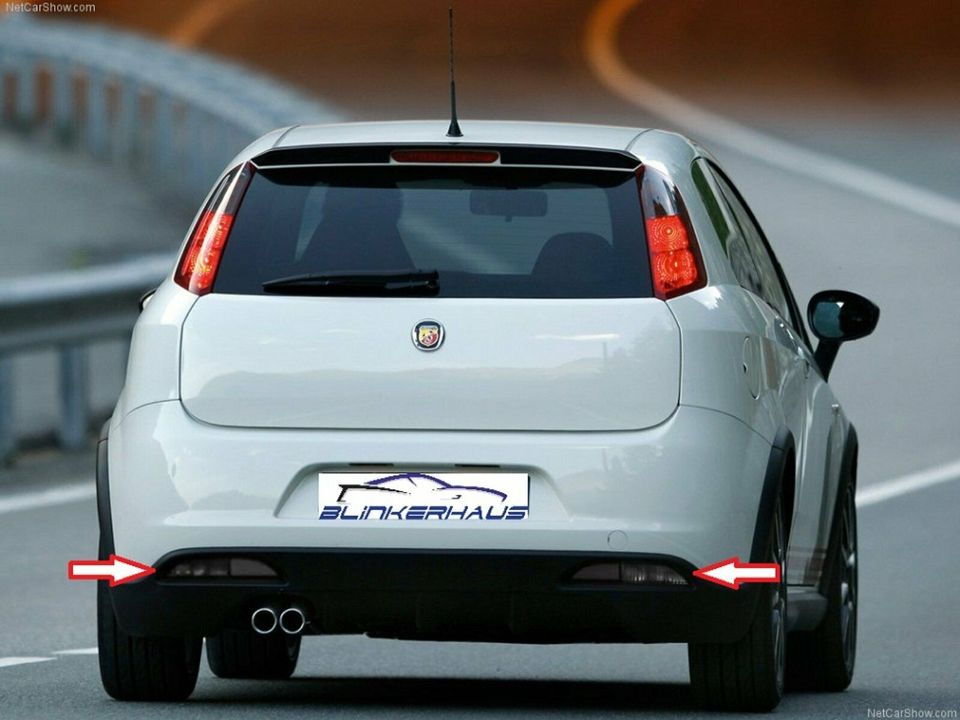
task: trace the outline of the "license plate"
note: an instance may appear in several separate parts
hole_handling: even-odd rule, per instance
[[[529,476],[522,473],[442,473],[404,472],[363,473],[321,472],[319,476],[319,520],[324,521],[395,521],[399,520],[459,522],[473,521],[500,522],[523,520],[528,517]]]

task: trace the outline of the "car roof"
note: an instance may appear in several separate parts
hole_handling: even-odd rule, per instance
[[[321,125],[302,125],[291,128],[280,137],[274,148],[337,144],[380,144],[387,143],[408,144],[413,143],[436,144],[544,145],[624,151],[645,129],[636,128],[586,124],[508,121],[461,120],[460,125],[464,136],[456,138],[447,137],[446,133],[449,121],[443,120],[415,121],[362,122]]]
[[[709,156],[703,149],[684,136],[663,130],[594,124],[522,121],[460,120],[463,136],[454,138],[446,136],[449,120],[420,120],[412,121],[352,122],[320,125],[298,125],[274,130],[255,140],[235,157],[228,167],[269,155],[306,150],[342,147],[381,147],[394,145],[453,146],[482,145],[574,149],[578,151],[617,153],[636,158],[642,163],[654,162],[664,169],[689,167],[689,161],[698,156]]]

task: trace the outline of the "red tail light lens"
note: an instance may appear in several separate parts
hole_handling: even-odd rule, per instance
[[[655,218],[648,218],[646,224],[653,282],[656,295],[663,299],[675,296],[699,286],[700,276],[697,259],[690,247],[689,238],[681,218],[677,214]]]
[[[500,153],[494,151],[464,150],[396,150],[391,153],[391,159],[398,163],[423,163],[488,164],[497,162]]]
[[[199,296],[211,291],[223,250],[233,221],[233,216],[222,212],[206,210],[201,218],[181,263],[177,278],[177,283]]]
[[[212,290],[219,264],[231,230],[235,213],[253,173],[253,167],[249,164],[227,175],[212,196],[200,217],[185,249],[174,278],[176,283],[195,294],[203,296]]]
[[[706,284],[706,277],[694,235],[678,192],[671,182],[661,173],[650,168],[642,168],[640,182],[641,202],[646,219],[646,231],[654,293],[660,299],[669,299],[702,287]]]

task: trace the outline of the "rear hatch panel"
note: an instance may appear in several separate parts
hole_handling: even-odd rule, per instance
[[[274,297],[215,293],[199,299],[184,323],[181,366],[181,398],[186,411],[199,420],[221,426],[272,428],[548,431],[609,431],[645,428],[664,422],[678,405],[680,378],[680,331],[666,304],[652,298],[552,299]],[[419,351],[410,336],[415,325],[426,318],[441,322],[445,331],[443,346],[432,352]]]

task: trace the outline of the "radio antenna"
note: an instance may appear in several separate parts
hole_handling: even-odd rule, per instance
[[[452,3],[448,10],[449,56],[451,119],[446,135],[449,137],[462,137],[463,135],[457,119],[456,98],[455,70],[454,57],[454,26],[453,21],[454,15]]]

